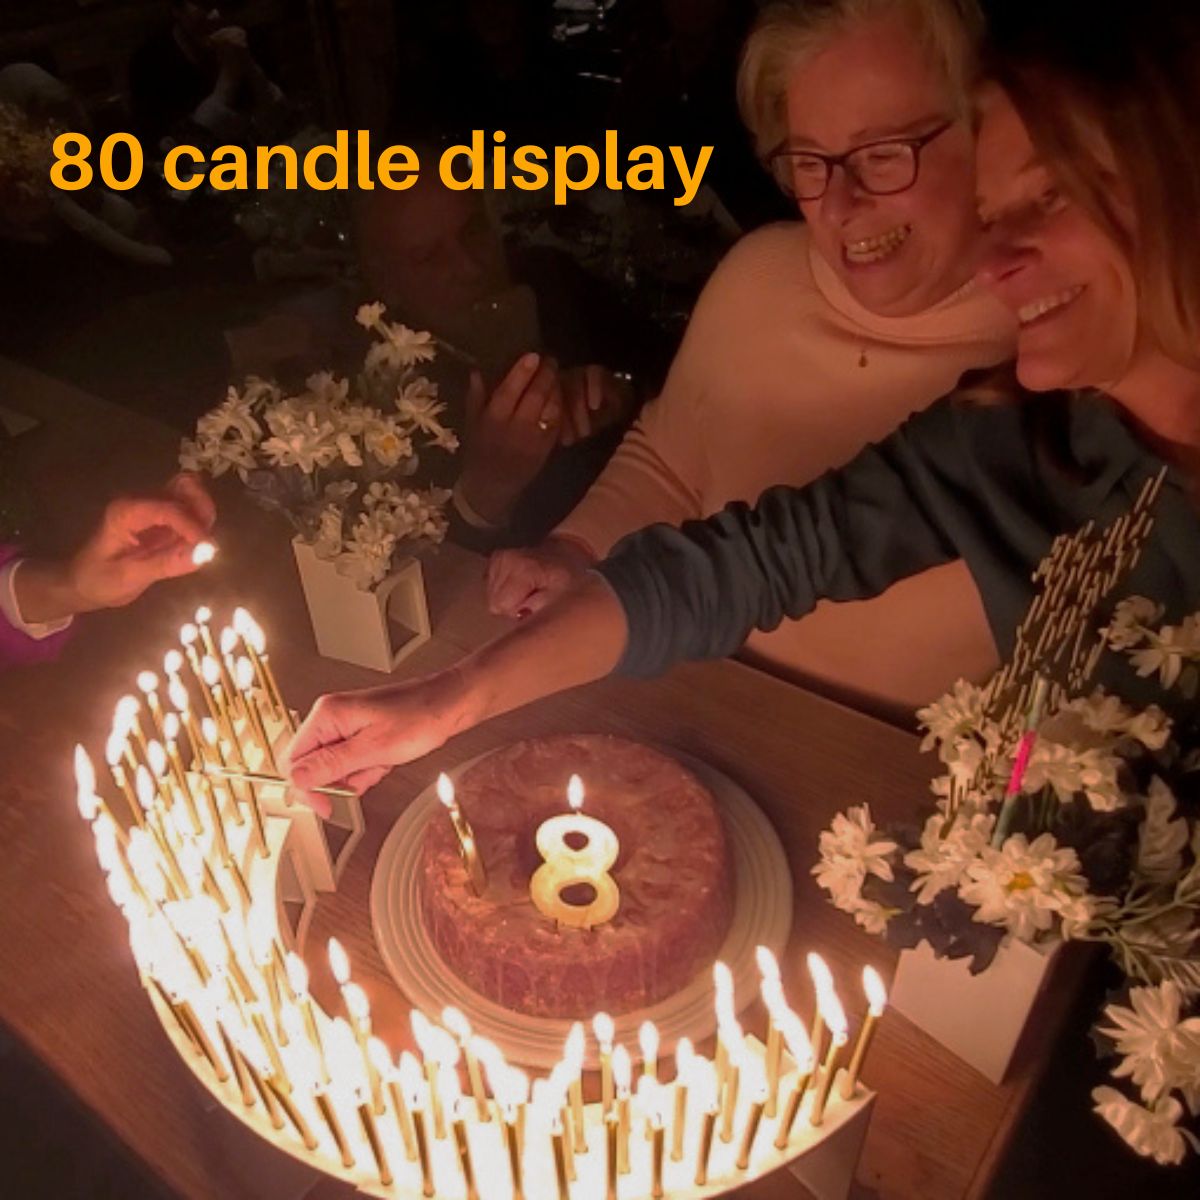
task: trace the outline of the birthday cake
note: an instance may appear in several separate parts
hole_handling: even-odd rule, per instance
[[[678,762],[644,745],[605,735],[574,735],[525,740],[495,752],[473,764],[456,781],[457,801],[472,830],[487,876],[486,886],[476,895],[451,821],[440,807],[428,824],[421,853],[419,887],[427,931],[445,964],[469,987],[505,1008],[536,1016],[583,1018],[601,1010],[617,1015],[656,1003],[678,991],[714,960],[730,926],[733,908],[733,865],[720,814],[708,789]],[[567,812],[566,791],[570,775],[578,774],[586,784],[586,813],[607,825],[619,840],[620,851],[609,873],[619,889],[619,907],[613,919],[587,929],[564,925],[544,915],[531,898],[531,879],[544,862],[537,844],[537,831],[546,820]]]

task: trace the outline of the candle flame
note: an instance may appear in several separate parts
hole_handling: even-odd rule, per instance
[[[644,1061],[656,1059],[660,1043],[659,1033],[652,1021],[646,1020],[639,1026],[639,1044]]]
[[[394,1075],[395,1071],[388,1049],[384,1042],[376,1036],[372,1035],[367,1040],[367,1054],[371,1064],[382,1079],[386,1082]]]
[[[458,1009],[452,1006],[446,1006],[442,1012],[442,1024],[462,1043],[468,1043],[471,1037],[471,1026],[465,1015]]]
[[[154,803],[155,789],[153,781],[149,771],[144,765],[138,764],[135,776],[135,789],[138,800],[143,809],[148,812],[152,809]]]
[[[216,554],[216,546],[210,541],[201,541],[194,546],[192,553],[192,562],[194,566],[200,567],[212,562]]]
[[[136,680],[137,686],[144,694],[148,695],[154,691],[158,685],[158,679],[154,672],[148,670],[144,670],[139,673]]]
[[[163,724],[164,735],[170,741],[175,741],[178,737],[180,730],[180,718],[176,713],[172,712],[164,713]]]
[[[147,754],[148,764],[155,777],[162,777],[165,773],[167,765],[167,758],[163,746],[156,740],[150,740],[147,746]]]
[[[411,1107],[421,1107],[422,1073],[419,1064],[415,1056],[409,1050],[405,1050],[400,1054],[398,1071],[405,1098]]]
[[[564,1058],[576,1072],[581,1068],[583,1062],[585,1050],[585,1034],[583,1024],[577,1020],[572,1025],[565,1041]]]
[[[257,653],[262,654],[265,649],[265,636],[260,626],[245,608],[240,607],[234,610],[233,619],[233,627],[246,643],[254,649]]]
[[[780,971],[776,957],[769,948],[760,944],[756,949],[756,959],[759,969],[764,980],[780,980]]]
[[[237,635],[233,629],[227,626],[222,629],[220,636],[219,643],[220,650],[223,656],[230,655],[236,647],[238,639]]]
[[[105,755],[106,761],[110,768],[118,765],[124,753],[125,739],[124,735],[115,730],[109,736],[106,743]]]
[[[868,999],[870,1016],[879,1017],[886,1006],[887,1000],[887,992],[882,980],[877,971],[872,966],[865,966],[863,972],[863,985]]]
[[[675,1054],[677,1080],[686,1086],[686,1077],[690,1071],[695,1058],[694,1048],[691,1039],[685,1036],[680,1038],[676,1045]]]
[[[731,969],[723,961],[717,960],[712,967],[714,987],[716,991],[718,1004],[722,1002],[722,998],[726,996],[731,1003],[734,989]]]
[[[164,672],[169,676],[173,677],[177,675],[182,668],[183,662],[183,656],[178,650],[172,649],[164,654],[163,665]]]
[[[836,1043],[844,1043],[848,1035],[847,1019],[842,1005],[831,982],[818,991],[818,1005],[825,1024],[830,1030]]]
[[[778,1023],[782,1013],[786,1010],[786,1000],[781,981],[777,979],[764,979],[761,985],[761,996],[764,1004],[773,1020]]]
[[[91,760],[84,747],[80,744],[76,744],[74,752],[74,768],[77,787],[81,793],[85,792],[90,794],[95,792],[96,776]]]
[[[243,656],[238,658],[235,668],[235,683],[239,691],[248,692],[254,684],[254,672],[250,660]]]
[[[568,803],[573,811],[578,812],[582,809],[584,801],[584,788],[580,775],[574,774],[569,779],[567,791]]]
[[[212,718],[207,716],[202,718],[201,725],[202,736],[207,745],[214,748],[218,742],[218,731],[216,723]]]
[[[619,1092],[625,1092],[629,1090],[632,1071],[630,1057],[627,1048],[622,1044],[617,1046],[613,1052],[612,1059],[612,1070],[614,1083]]]
[[[809,952],[806,958],[807,966],[819,999],[822,990],[833,988],[833,980],[831,972],[822,957],[817,952]]]
[[[140,703],[133,695],[125,695],[120,698],[115,706],[114,723],[120,722],[123,727],[131,728],[140,710]]]
[[[307,995],[309,977],[306,965],[300,957],[293,951],[288,951],[285,957],[285,970],[291,990],[299,997]]]
[[[350,978],[350,967],[347,954],[337,937],[330,937],[328,944],[328,959],[331,971],[336,982],[341,986],[346,984]]]
[[[486,1070],[489,1083],[494,1091],[496,1083],[502,1080],[505,1072],[508,1068],[503,1055],[494,1042],[475,1034],[471,1039],[470,1046],[472,1052]]]
[[[593,1031],[602,1049],[611,1049],[613,1039],[615,1031],[615,1027],[612,1017],[605,1012],[597,1012],[593,1018]]]
[[[343,999],[350,1017],[356,1022],[361,1024],[370,1019],[370,1005],[364,990],[356,982],[348,982],[342,988]]]
[[[215,659],[210,656],[205,656],[201,665],[201,673],[205,684],[211,688],[215,687],[219,685],[220,675],[219,667]]]
[[[100,810],[100,800],[92,791],[81,787],[77,794],[77,807],[80,815],[83,820],[90,823],[96,820]]]
[[[191,646],[199,636],[197,627],[194,624],[188,623],[182,626],[180,632],[180,642],[185,646]]]
[[[456,804],[454,784],[445,772],[438,775],[436,790],[439,801],[448,809],[454,808]]]
[[[168,696],[173,706],[181,713],[186,715],[190,710],[190,698],[186,689],[178,677],[173,677],[168,686]]]
[[[196,611],[194,619],[197,625],[200,626],[208,624],[212,618],[212,612],[210,608],[202,605]]]
[[[461,1087],[456,1072],[444,1064],[437,1072],[436,1081],[440,1098],[444,1106],[452,1115],[452,1120],[457,1114],[457,1108],[462,1096]]]
[[[357,1041],[351,1028],[344,1018],[338,1017],[331,1021],[324,1039],[327,1060],[334,1080],[350,1089],[358,1100],[366,1082],[364,1065]]]

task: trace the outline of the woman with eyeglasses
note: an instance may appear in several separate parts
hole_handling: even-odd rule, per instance
[[[950,389],[964,371],[1010,358],[1015,330],[1010,313],[971,281],[979,238],[974,211],[973,141],[964,86],[980,22],[969,0],[793,0],[766,7],[744,47],[739,84],[742,113],[761,157],[803,218],[757,230],[735,245],[702,294],[661,395],[647,408],[607,468],[570,517],[539,547],[499,552],[489,567],[489,601],[495,611],[512,617],[536,611],[632,531],[649,524],[705,517],[733,500],[752,500],[774,482],[805,483],[854,454]],[[804,621],[753,634],[746,649],[759,665],[890,714],[905,714],[960,674],[983,676],[996,654],[974,583],[960,564],[949,564],[902,583],[876,601],[823,609]]]
[[[1152,536],[1124,591],[1162,603],[1171,622],[1200,608],[1200,249],[1193,223],[1200,204],[1200,11],[1165,0],[1144,0],[1134,13],[1120,0],[1007,0],[1003,23],[994,30],[992,82],[979,90],[978,191],[984,238],[978,277],[1019,322],[1016,374],[1024,390],[1012,404],[982,404],[953,393],[847,464],[804,488],[779,487],[680,529],[659,525],[632,535],[556,604],[452,669],[429,679],[320,699],[296,737],[288,770],[300,789],[343,779],[362,792],[396,763],[411,761],[486,718],[614,671],[640,676],[664,671],[675,661],[728,655],[751,633],[803,615],[820,600],[857,601],[934,564],[963,559],[979,587],[998,646],[1007,651],[1033,594],[1032,571],[1055,537],[1092,520],[1105,525],[1127,511],[1147,479],[1169,467]],[[1110,654],[1105,685],[1132,698],[1144,683]]]

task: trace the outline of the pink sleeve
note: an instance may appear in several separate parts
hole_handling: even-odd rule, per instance
[[[33,639],[13,626],[0,614],[0,671],[10,667],[30,664],[51,660],[56,657],[64,642],[70,635],[70,631],[66,630],[43,639]],[[0,567],[18,556],[18,548],[12,545],[0,544]]]

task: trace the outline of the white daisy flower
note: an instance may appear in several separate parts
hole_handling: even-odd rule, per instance
[[[1123,1061],[1111,1072],[1117,1078],[1128,1078],[1139,1088],[1144,1102],[1153,1103],[1175,1088],[1189,1084],[1194,1088],[1200,1081],[1200,1017],[1181,1019],[1182,993],[1177,983],[1167,981],[1155,986],[1132,987],[1130,994],[1131,1007],[1108,1005],[1103,1012],[1113,1025],[1099,1028],[1099,1032],[1113,1040]]]
[[[945,837],[941,834],[947,820],[940,812],[927,818],[922,834],[920,848],[905,855],[904,863],[918,874],[910,889],[917,893],[920,904],[928,904],[944,889],[958,886],[970,865],[989,843],[995,818],[988,814],[961,814]]]
[[[983,689],[961,678],[954,685],[952,690],[930,705],[917,711],[917,720],[928,732],[921,745],[923,751],[931,748],[939,742],[946,742],[978,730],[983,723]]]
[[[366,450],[384,467],[394,467],[403,459],[411,458],[413,453],[412,439],[407,436],[397,418],[380,416],[368,422],[363,433]]]
[[[1062,803],[1070,802],[1077,793],[1083,793],[1096,811],[1113,811],[1125,805],[1125,799],[1118,784],[1119,758],[1100,747],[1078,748],[1058,742],[1049,737],[1039,737],[1032,749],[1021,786],[1025,793],[1035,793],[1050,785]]]
[[[1147,627],[1158,623],[1163,614],[1163,607],[1144,597],[1134,596],[1122,600],[1116,606],[1111,624],[1103,631],[1109,645],[1114,649],[1120,650],[1132,648],[1143,641],[1148,631]]]
[[[836,906],[852,912],[854,904],[860,901],[862,884],[869,874],[889,882],[893,880],[894,874],[890,858],[899,846],[893,841],[878,836],[867,805],[849,807],[846,813],[835,815],[831,827],[820,834],[819,843],[820,862],[811,869],[819,885],[830,893]]]
[[[1178,1126],[1183,1110],[1179,1101],[1173,1098],[1164,1099],[1151,1108],[1143,1107],[1112,1088],[1103,1086],[1093,1089],[1094,1111],[1106,1121],[1135,1152],[1162,1165],[1177,1165],[1183,1162],[1189,1141],[1194,1150],[1200,1150],[1200,1145],[1192,1134]]]
[[[1053,927],[1055,918],[1066,902],[1086,896],[1087,885],[1074,849],[1060,848],[1051,833],[1042,833],[1031,844],[1023,833],[1008,837],[1000,848],[985,847],[977,859],[967,866],[966,878],[959,888],[962,899],[978,908],[974,920],[1003,926],[1020,940],[1030,942]]]
[[[375,328],[381,321],[386,311],[386,305],[381,302],[374,302],[361,305],[356,312],[355,317],[356,322],[368,330]]]
[[[319,518],[317,532],[313,542],[314,553],[320,560],[334,560],[343,550],[343,534],[344,520],[341,508],[335,504],[329,504],[323,508]]]

